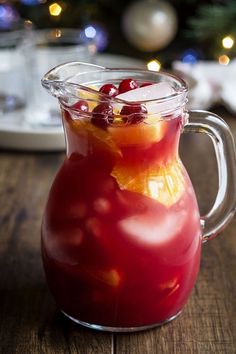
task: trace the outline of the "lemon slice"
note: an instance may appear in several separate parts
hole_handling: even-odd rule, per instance
[[[164,205],[168,207],[172,205],[178,201],[182,195],[184,190],[185,182],[182,170],[182,165],[177,159],[171,163],[165,166],[160,166],[149,168],[145,170],[141,169],[141,167],[128,166],[121,162],[115,165],[112,171],[112,176],[115,178],[121,189],[123,189],[141,194],[156,200]]]

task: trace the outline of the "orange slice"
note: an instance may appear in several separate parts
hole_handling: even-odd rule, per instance
[[[87,272],[93,277],[99,281],[100,281],[110,286],[115,288],[119,286],[121,279],[121,277],[119,273],[116,269],[111,269],[106,271],[102,270],[94,270],[92,271],[87,269]]]
[[[168,123],[162,120],[158,120],[155,124],[148,124],[144,122],[142,123],[125,126],[109,127],[108,129],[114,141],[118,146],[139,145],[146,145],[158,142],[164,137],[167,127]]]
[[[128,166],[121,162],[115,165],[112,172],[112,176],[115,178],[121,189],[123,189],[138,193],[154,199],[168,207],[177,202],[180,198],[184,190],[185,183],[182,171],[182,166],[178,160],[177,160],[165,166],[159,166],[143,170],[139,167],[135,166]]]
[[[94,152],[97,150],[102,150],[108,152],[109,152],[114,155],[121,156],[121,154],[120,150],[116,144],[113,140],[109,132],[100,128],[97,127],[90,122],[82,119],[81,120],[77,119],[79,120],[71,120],[70,123],[73,131],[79,136],[83,137],[89,141],[94,150]]]
[[[89,106],[89,111],[92,111],[98,103],[99,99],[99,95],[94,92],[94,93],[88,91],[82,90],[78,90],[77,93],[77,97],[78,95],[79,99],[86,100]],[[95,91],[98,91],[98,88],[96,86],[90,85],[91,86],[87,86]]]

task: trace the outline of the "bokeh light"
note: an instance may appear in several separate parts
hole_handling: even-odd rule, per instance
[[[86,37],[89,38],[95,38],[96,34],[96,30],[93,26],[89,26],[85,28],[84,31]]]
[[[57,3],[52,3],[54,4],[49,5],[49,12],[51,16],[58,16],[60,15],[62,11],[62,7]]]
[[[227,55],[223,54],[225,55],[220,55],[218,59],[219,63],[219,64],[224,65],[228,65],[230,61],[230,59]]]
[[[108,34],[106,29],[104,26],[97,24],[93,23],[88,25],[82,30],[81,35],[81,39],[84,41],[89,41],[93,39],[95,44],[98,51],[102,51],[107,47],[108,43]]]
[[[39,0],[21,0],[21,3],[24,5],[30,6],[34,6],[39,4],[43,2]]]
[[[154,59],[147,63],[147,66],[148,70],[153,71],[157,71],[157,72],[161,69],[161,65],[160,61],[159,61],[156,59]]]
[[[192,49],[189,49],[185,50],[181,58],[182,62],[184,63],[195,64],[198,60],[198,54],[196,50]]]
[[[17,12],[11,5],[7,4],[0,4],[0,29],[6,30],[11,28],[19,19],[19,15]]]
[[[226,49],[230,49],[232,48],[234,44],[234,40],[232,36],[227,36],[223,38],[222,41],[222,46]]]

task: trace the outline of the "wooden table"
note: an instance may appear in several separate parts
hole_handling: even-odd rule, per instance
[[[62,316],[58,311],[46,284],[42,267],[40,253],[40,226],[43,209],[50,186],[58,168],[63,160],[63,154],[53,153],[22,153],[2,151],[0,155],[0,296],[0,354],[17,353],[24,354],[37,353],[60,354],[64,353],[95,354],[147,354],[175,354],[236,353],[236,219],[216,238],[203,247],[201,270],[191,297],[180,317],[167,325],[148,331],[130,334],[113,334],[97,332],[77,326]],[[194,184],[202,213],[210,207],[216,190],[217,180],[212,148],[207,138],[195,134],[182,137],[181,154]],[[224,110],[218,110],[228,122],[236,138],[236,117],[231,116]]]

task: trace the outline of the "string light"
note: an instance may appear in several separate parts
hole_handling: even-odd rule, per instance
[[[54,3],[50,5],[49,8],[49,12],[51,16],[58,16],[60,15],[62,11],[62,7],[57,3]]]
[[[147,66],[148,70],[154,71],[158,71],[157,72],[161,69],[161,64],[158,60],[154,59],[147,63]]]
[[[230,59],[227,55],[223,54],[225,55],[220,55],[218,59],[219,63],[219,64],[224,65],[228,65],[230,61]]]
[[[234,39],[230,36],[227,36],[223,38],[222,41],[222,46],[226,49],[231,49],[233,47],[234,43]]]

